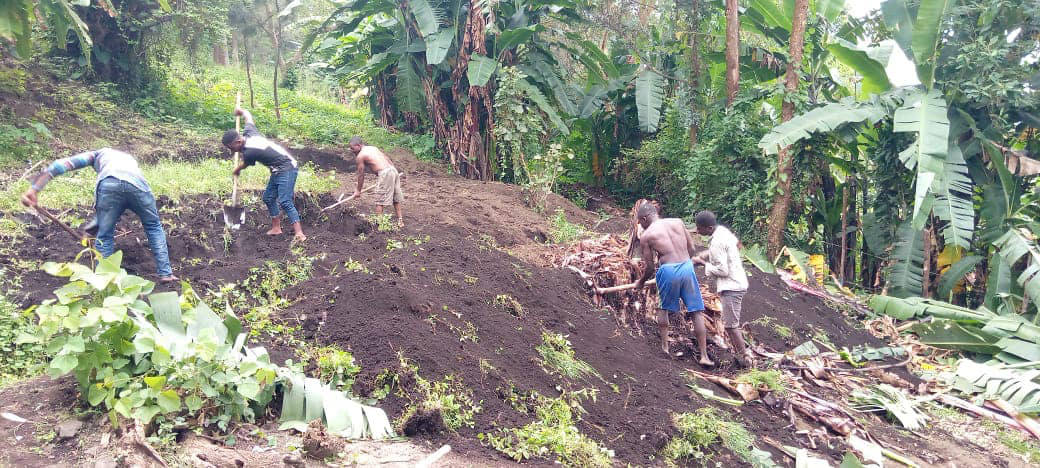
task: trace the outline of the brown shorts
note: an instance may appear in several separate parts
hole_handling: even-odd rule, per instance
[[[404,198],[401,183],[400,175],[396,168],[391,166],[383,169],[378,174],[377,186],[375,187],[376,205],[388,206],[397,203],[403,202]]]
[[[740,327],[740,319],[742,300],[747,291],[733,291],[727,290],[720,293],[721,302],[723,311],[722,315],[723,319],[724,327],[728,329]]]

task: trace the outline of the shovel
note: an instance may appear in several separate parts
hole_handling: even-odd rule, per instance
[[[321,209],[322,212],[333,208],[349,201],[355,198],[355,195],[351,195],[351,196],[344,199],[342,194],[336,203]],[[360,193],[366,193],[377,185],[373,184],[363,189]]]
[[[225,225],[231,229],[238,230],[245,221],[245,209],[240,205],[237,190],[239,176],[235,175],[233,178],[233,187],[231,205],[224,205],[223,210],[223,214]],[[238,167],[239,163],[239,153],[235,152],[233,156],[233,161],[234,167]],[[236,116],[236,132],[240,132],[240,116]],[[241,98],[240,91],[236,96],[236,109],[240,106]]]

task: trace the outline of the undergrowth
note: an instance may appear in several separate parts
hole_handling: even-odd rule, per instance
[[[772,460],[770,454],[755,447],[753,435],[741,424],[727,419],[712,407],[703,407],[692,413],[684,413],[673,416],[673,423],[679,434],[671,439],[662,450],[662,455],[670,466],[697,461],[702,465],[712,458],[712,454],[706,450],[720,440],[722,445],[737,455],[745,462],[756,468],[769,468],[777,466]]]
[[[417,412],[425,414],[439,413],[446,428],[453,433],[463,427],[471,428],[475,426],[475,416],[482,411],[480,403],[475,401],[473,391],[464,385],[462,379],[450,374],[445,376],[439,381],[432,381],[424,378],[419,374],[417,366],[401,354],[400,358],[402,371],[411,373],[414,378],[415,388],[418,398],[408,405],[398,419],[398,429]]]
[[[565,244],[577,241],[584,237],[587,233],[586,229],[582,226],[578,224],[572,223],[568,220],[563,210],[559,209],[549,220],[550,228],[549,237],[549,241],[554,244]]]
[[[570,342],[565,335],[542,331],[542,343],[535,348],[542,357],[541,363],[544,370],[549,373],[555,372],[567,378],[574,379],[593,376],[603,379],[596,369],[586,362],[577,358]]]
[[[297,351],[303,364],[313,361],[316,368],[317,378],[323,382],[327,383],[333,388],[351,394],[355,378],[362,369],[356,363],[352,353],[341,349],[334,345],[318,347],[303,347]]]
[[[32,310],[22,311],[5,297],[0,294],[0,389],[15,381],[35,375],[42,371],[45,357],[43,344],[37,343],[21,343],[18,337],[33,333],[34,327]]]
[[[596,397],[587,389],[576,392],[566,392],[558,398],[549,398],[535,394],[534,398],[539,400],[535,412],[536,420],[522,427],[501,429],[493,433],[480,433],[478,438],[497,450],[517,461],[539,457],[555,457],[556,461],[566,466],[597,467],[612,467],[613,452],[581,432],[576,425],[584,411],[581,405],[581,400]]]
[[[783,374],[777,369],[762,370],[756,369],[752,369],[736,377],[737,382],[749,384],[757,388],[766,388],[780,396],[786,395],[788,389],[786,384],[783,379]]]

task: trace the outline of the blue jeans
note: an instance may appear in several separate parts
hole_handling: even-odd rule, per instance
[[[290,171],[272,172],[267,187],[264,192],[262,198],[268,208],[270,216],[274,218],[280,215],[280,210],[285,212],[291,225],[300,221],[300,216],[293,202],[294,190],[298,172],[296,169]]]
[[[105,258],[114,253],[114,231],[116,223],[124,211],[128,209],[134,212],[140,219],[157,265],[157,274],[161,277],[173,275],[169,257],[166,236],[158,214],[155,200],[153,194],[140,189],[128,182],[112,177],[107,177],[98,183],[96,191],[96,201],[95,205],[98,222],[98,231],[95,247]]]

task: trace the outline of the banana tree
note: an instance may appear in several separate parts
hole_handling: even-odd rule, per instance
[[[866,132],[879,122],[891,122],[893,132],[915,135],[915,141],[899,153],[899,159],[914,178],[913,203],[890,260],[889,291],[904,295],[920,294],[922,269],[920,231],[930,221],[941,231],[944,244],[970,250],[976,248],[979,254],[966,256],[950,268],[940,284],[952,285],[978,264],[986,262],[990,270],[986,304],[996,306],[996,296],[1012,293],[1012,269],[1021,271],[1016,280],[1034,305],[1040,297],[1039,258],[1031,218],[1015,210],[1020,207],[1017,188],[1022,183],[1006,170],[998,141],[1003,137],[979,129],[965,102],[949,100],[946,90],[936,84],[936,69],[941,67],[940,45],[949,36],[944,25],[952,13],[949,1],[923,0],[916,7],[902,0],[889,0],[881,4],[883,17],[897,44],[913,62],[921,85],[893,87],[889,78],[883,75],[885,51],[857,48],[849,43],[834,44],[835,58],[862,75],[864,88],[878,92],[866,98],[848,98],[819,107],[775,128],[761,140],[760,146],[766,153],[775,153],[780,148],[800,141],[817,132],[847,131]],[[981,222],[984,232],[976,232],[976,209],[973,195],[984,189]],[[978,21],[993,21],[993,16],[983,16]]]

